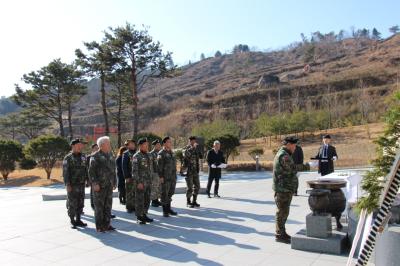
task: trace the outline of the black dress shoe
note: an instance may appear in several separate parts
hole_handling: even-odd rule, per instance
[[[220,196],[217,192],[215,195],[214,193],[214,197],[220,198]]]
[[[112,214],[111,214],[110,218],[112,219],[116,218],[116,215]]]

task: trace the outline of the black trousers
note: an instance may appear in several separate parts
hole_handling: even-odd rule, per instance
[[[207,193],[210,194],[212,184],[215,179],[214,191],[214,194],[218,194],[219,188],[219,183],[220,177],[209,176],[207,186]]]

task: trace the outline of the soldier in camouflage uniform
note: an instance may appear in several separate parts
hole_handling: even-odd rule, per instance
[[[163,216],[168,217],[171,215],[177,215],[177,212],[173,211],[171,207],[172,196],[174,195],[175,191],[177,177],[176,168],[176,159],[174,154],[172,150],[172,142],[170,137],[165,137],[162,141],[163,147],[159,153],[157,158],[158,164],[158,172],[161,185],[161,201],[163,208]]]
[[[97,151],[98,151],[98,147],[97,143],[95,143],[91,145],[91,154],[88,156],[86,158],[87,165],[87,169],[89,169],[89,164],[91,156]],[[93,189],[91,185],[89,183],[90,187],[90,204],[93,210],[94,210],[93,192]]]
[[[199,172],[200,170],[200,162],[199,160],[203,158],[202,152],[198,149],[198,145],[195,136],[191,136],[189,139],[189,145],[185,147],[183,152],[184,160],[183,158],[184,164],[183,169],[187,170],[186,178],[185,178],[187,186],[186,196],[187,198],[187,206],[191,208],[196,207],[201,207],[197,202],[197,198],[200,188]],[[193,195],[193,201],[190,200]]]
[[[146,138],[138,139],[139,150],[132,158],[132,177],[135,181],[136,186],[135,197],[135,209],[137,220],[139,224],[145,224],[149,222],[153,222],[153,219],[149,218],[147,214],[150,204],[151,185],[153,173],[153,159],[152,155],[148,151],[148,142]]]
[[[66,155],[63,161],[63,175],[64,183],[66,187],[67,191],[67,203],[68,215],[69,215],[71,224],[73,229],[76,229],[78,225],[84,227],[88,224],[81,222],[81,215],[83,211],[84,206],[85,192],[85,186],[88,181],[88,175],[86,163],[86,157],[81,151],[86,143],[79,139],[75,139],[70,142],[72,148],[71,152]]]
[[[158,172],[157,167],[157,158],[158,154],[161,149],[161,144],[159,139],[152,141],[153,149],[150,153],[152,155],[153,163],[153,176],[152,181],[151,196],[151,200],[152,200],[151,204],[153,207],[157,207],[161,206],[161,202],[159,201],[160,195],[160,185]]]
[[[285,226],[289,213],[290,206],[293,195],[296,191],[298,184],[297,171],[310,170],[310,164],[295,164],[291,155],[295,150],[298,139],[294,137],[286,137],[282,143],[283,145],[278,151],[274,158],[273,167],[273,189],[275,192],[275,199],[277,210],[275,219],[276,221],[276,233],[275,237],[277,242],[290,243],[292,238],[286,233]]]
[[[115,160],[111,153],[111,145],[108,137],[102,137],[97,140],[99,151],[93,154],[90,160],[89,171],[89,177],[93,187],[94,195],[95,215],[96,231],[101,232],[115,230],[115,228],[111,226],[110,221],[111,217],[112,201],[113,191],[116,187],[117,182],[116,175],[116,169]]]
[[[122,162],[122,169],[125,180],[125,191],[126,209],[128,213],[131,213],[135,211],[135,185],[134,181],[132,177],[132,163],[131,161],[133,156],[136,152],[136,142],[131,139],[127,139],[124,144],[128,149],[128,150],[123,153]]]

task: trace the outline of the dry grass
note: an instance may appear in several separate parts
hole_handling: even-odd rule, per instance
[[[339,159],[335,164],[338,167],[349,167],[366,166],[370,165],[370,161],[375,158],[375,150],[376,146],[373,142],[383,131],[384,127],[384,123],[376,123],[372,124],[343,128],[332,129],[328,131],[323,131],[305,134],[304,139],[302,139],[302,149],[303,147],[305,161],[307,161],[316,154],[321,143],[321,135],[328,133],[332,135],[332,143],[336,148],[338,153]],[[248,139],[241,142],[240,151],[240,155],[236,157],[234,161],[231,160],[230,163],[245,163],[254,162],[251,157],[247,154],[248,150],[256,146],[263,147],[265,152],[263,156],[262,155],[259,162],[267,164],[273,160],[274,155],[273,150],[280,147],[279,136],[276,141],[273,137],[269,145],[269,138]]]
[[[30,170],[17,170],[10,174],[7,181],[0,179],[0,187],[16,186],[20,187],[25,186],[30,186],[39,187],[53,185],[62,183],[62,176],[61,178],[62,169],[59,167],[55,167],[52,172],[51,179],[47,179],[45,171],[43,169],[37,168]]]

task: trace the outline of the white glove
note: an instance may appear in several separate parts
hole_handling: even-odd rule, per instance
[[[337,160],[337,156],[333,156],[332,160],[333,158],[333,161],[335,161]]]
[[[316,161],[311,161],[307,163],[311,166],[309,167],[317,167],[318,166],[318,162]]]
[[[216,166],[217,165],[213,164],[212,163],[211,168],[216,168]]]

